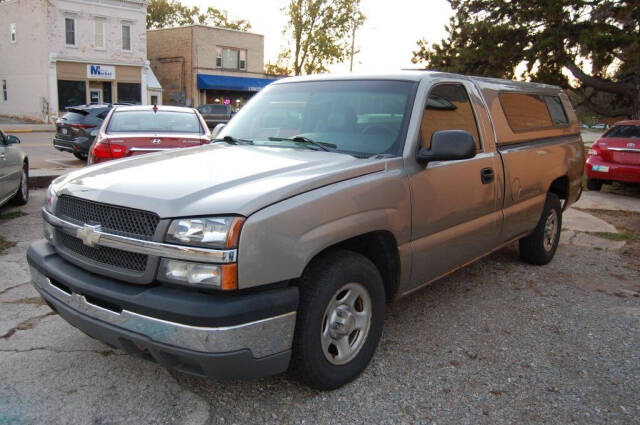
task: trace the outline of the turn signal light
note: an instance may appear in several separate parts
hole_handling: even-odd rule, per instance
[[[593,145],[590,149],[589,147],[588,154],[590,156],[600,156],[601,152],[601,151],[598,146]]]

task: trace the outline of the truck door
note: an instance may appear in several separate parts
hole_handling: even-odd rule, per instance
[[[475,87],[468,82],[442,82],[434,85],[429,91],[420,127],[420,142],[422,147],[429,148],[433,133],[442,130],[465,130],[472,134],[476,142],[477,155],[468,160],[430,162],[426,167],[418,166],[409,176],[412,194],[412,244],[413,258],[411,282],[408,289],[428,282],[480,256],[494,248],[497,244],[502,223],[501,198],[503,177],[502,164],[489,133],[490,123],[484,122],[479,132],[477,116],[488,122],[487,112],[480,103],[470,101],[469,92],[475,93]],[[481,115],[473,111],[482,107]]]

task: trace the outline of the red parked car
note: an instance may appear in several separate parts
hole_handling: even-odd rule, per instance
[[[619,121],[608,130],[590,147],[586,164],[587,186],[589,190],[600,190],[603,184],[610,184],[615,181],[636,183],[640,183],[640,120]]]
[[[93,164],[130,156],[171,149],[196,146],[211,143],[211,134],[209,129],[199,112],[192,108],[169,106],[150,106],[127,106],[115,107],[105,119],[89,151],[88,163]]]

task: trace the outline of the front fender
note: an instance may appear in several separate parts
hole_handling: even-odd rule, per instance
[[[238,286],[242,289],[296,278],[300,277],[306,266],[318,253],[338,243],[356,236],[375,231],[388,231],[392,233],[399,245],[409,241],[411,229],[409,185],[403,170],[399,168],[366,175],[313,190],[282,201],[260,210],[247,219],[241,231],[238,254]]]

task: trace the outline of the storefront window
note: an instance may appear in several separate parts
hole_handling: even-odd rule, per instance
[[[58,80],[58,110],[62,111],[67,107],[85,104],[86,100],[86,83],[83,81],[70,81]]]
[[[126,103],[141,104],[141,85],[138,83],[117,83],[117,103]]]

